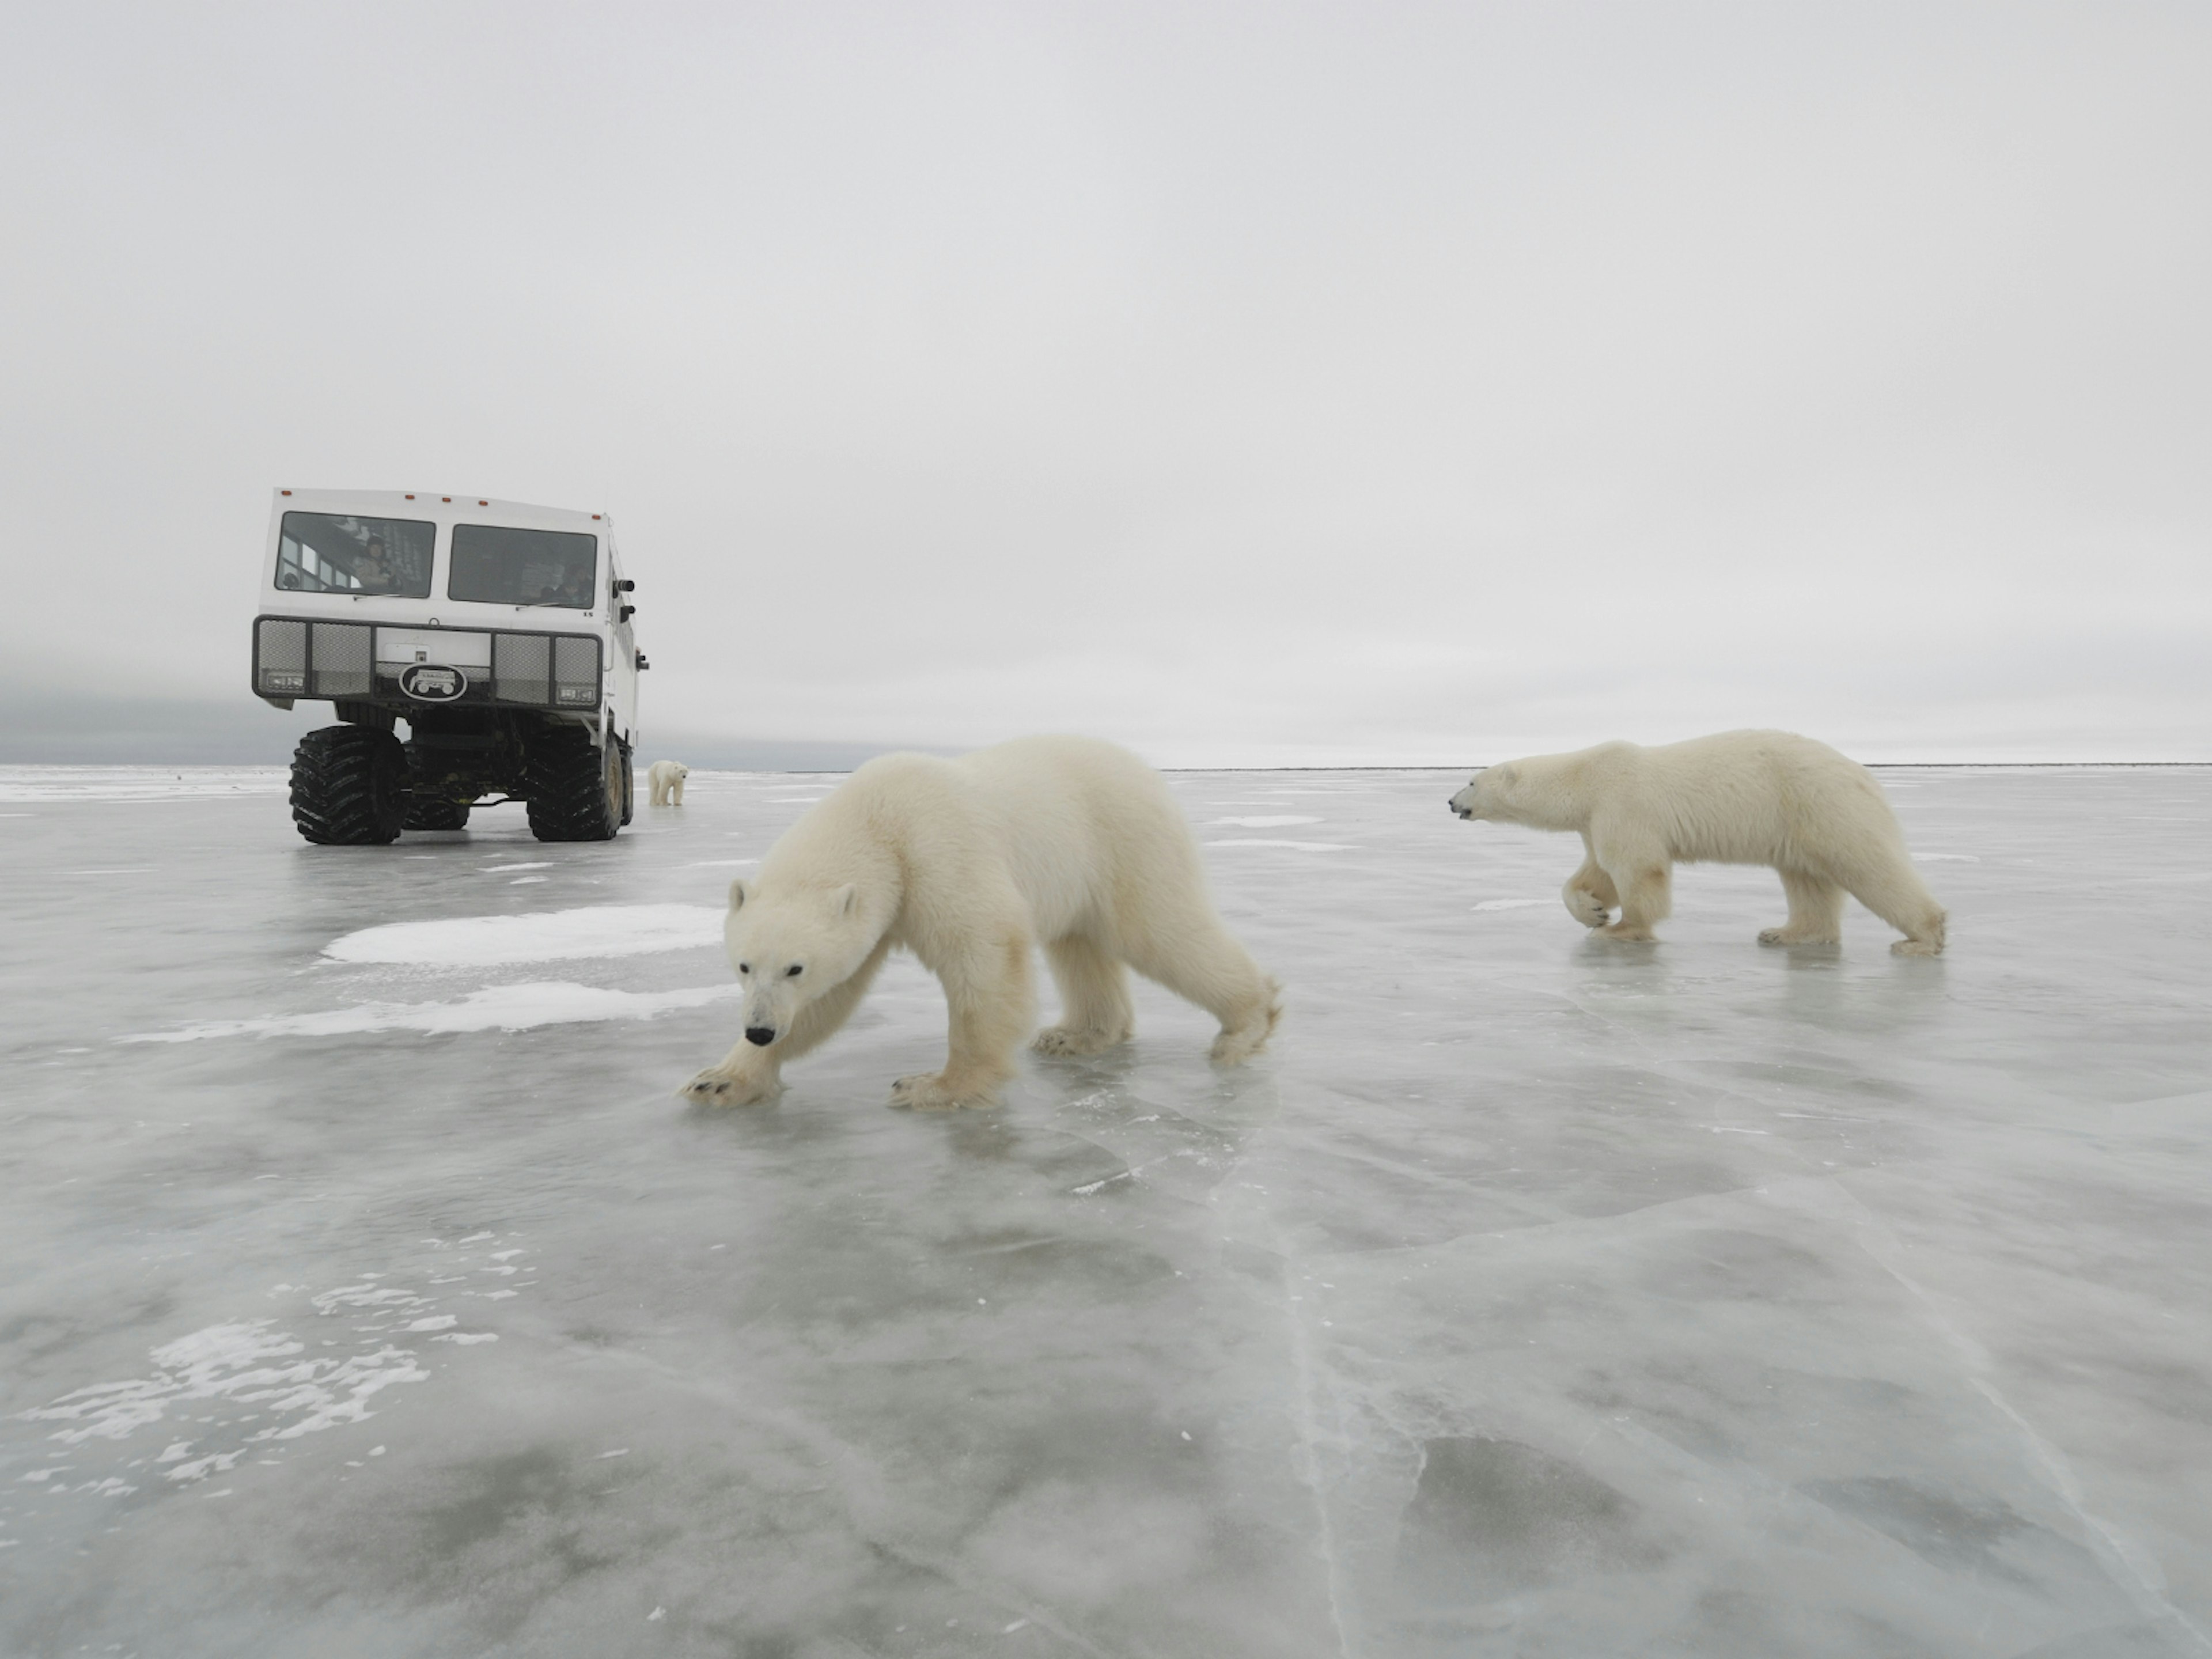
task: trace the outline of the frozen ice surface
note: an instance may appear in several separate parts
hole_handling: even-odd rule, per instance
[[[733,1040],[731,975],[699,915],[821,788],[816,780],[705,775],[610,846],[539,846],[511,808],[385,849],[309,848],[294,839],[274,773],[0,772],[8,1089],[0,1112],[0,1651],[9,1655],[1502,1656],[2155,1656],[2212,1653],[2212,770],[1915,771],[1887,774],[1912,842],[1954,917],[1945,958],[1893,959],[1886,927],[1854,908],[1840,949],[1759,949],[1783,903],[1769,872],[1690,868],[1659,946],[1592,941],[1556,902],[1572,841],[1449,818],[1442,774],[1183,775],[1176,778],[1233,924],[1291,988],[1277,1044],[1244,1071],[1210,1071],[1203,1016],[1146,991],[1135,1046],[1097,1062],[1030,1061],[1003,1110],[945,1117],[886,1110],[890,1079],[937,1063],[943,1016],[934,982],[904,963],[773,1109],[699,1113],[670,1094]]]

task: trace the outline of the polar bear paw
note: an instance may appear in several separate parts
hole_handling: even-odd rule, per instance
[[[1931,940],[1906,939],[1894,941],[1890,947],[1892,953],[1901,957],[1933,957],[1942,954],[1944,946],[1941,940]]]
[[[1240,1064],[1254,1056],[1265,1046],[1279,1023],[1282,1014],[1279,985],[1272,980],[1267,981],[1269,1000],[1261,1014],[1234,1028],[1224,1028],[1212,1045],[1209,1058],[1216,1065],[1231,1066]]]
[[[1127,1040],[1128,1032],[1114,1033],[1061,1025],[1044,1029],[1037,1034],[1031,1045],[1035,1052],[1051,1056],[1078,1057],[1097,1054]]]
[[[1610,919],[1609,908],[1593,894],[1578,887],[1569,886],[1562,890],[1563,902],[1574,919],[1587,927],[1595,929],[1605,927]]]
[[[714,1107],[735,1107],[771,1103],[780,1097],[783,1088],[778,1079],[713,1068],[698,1074],[678,1091],[677,1097],[694,1105]]]
[[[895,1080],[889,1103],[894,1109],[921,1110],[953,1110],[988,1107],[996,1103],[994,1092],[985,1087],[960,1088],[949,1081],[944,1073],[912,1074]]]
[[[1632,943],[1656,942],[1656,935],[1650,927],[1645,925],[1631,925],[1624,920],[1598,930],[1598,936],[1618,942]]]
[[[1816,931],[1796,931],[1786,927],[1762,930],[1756,937],[1761,945],[1784,946],[1808,945],[1833,945],[1841,942],[1833,932]]]

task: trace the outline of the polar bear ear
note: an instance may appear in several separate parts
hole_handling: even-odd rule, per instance
[[[728,908],[733,913],[742,908],[750,896],[744,878],[734,878],[730,884],[728,897]]]
[[[830,898],[832,915],[841,919],[852,915],[857,902],[857,886],[853,884],[846,884],[831,893]]]

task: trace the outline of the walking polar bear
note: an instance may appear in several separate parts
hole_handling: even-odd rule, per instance
[[[939,1109],[988,1103],[1013,1070],[1013,1053],[1032,1023],[1031,946],[1042,945],[1066,1006],[1060,1023],[1038,1035],[1034,1048],[1051,1054],[1091,1054],[1127,1040],[1134,1024],[1123,964],[1206,1009],[1222,1024],[1211,1057],[1234,1065],[1260,1051],[1279,1019],[1279,988],[1223,926],[1209,898],[1193,836],[1159,776],[1127,751],[1094,739],[1044,736],[1012,741],[953,760],[903,753],[872,759],[799,819],[765,854],[756,881],[731,884],[725,943],[744,988],[742,1041],[678,1093],[709,1105],[745,1105],[776,1097],[781,1065],[820,1044],[849,1017],[891,949],[907,947],[941,980],[949,1007],[949,1054],[942,1071],[898,1079],[892,1105]]]
[[[1878,782],[1868,770],[1821,742],[1781,732],[1738,731],[1648,749],[1620,741],[1572,753],[1528,757],[1486,768],[1449,802],[1457,816],[1581,834],[1587,858],[1562,890],[1565,906],[1577,920],[1619,940],[1650,940],[1653,925],[1671,914],[1671,865],[1677,860],[1767,865],[1778,869],[1790,907],[1786,922],[1758,935],[1762,945],[1838,943],[1846,891],[1907,936],[1891,946],[1900,956],[1936,956],[1945,947],[1946,915],[1913,867],[1897,820]]]
[[[665,760],[653,763],[647,772],[650,791],[649,805],[682,805],[684,781],[688,775],[689,767],[672,761]]]

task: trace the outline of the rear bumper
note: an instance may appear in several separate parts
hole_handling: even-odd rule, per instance
[[[400,712],[428,707],[525,708],[595,715],[603,706],[605,667],[602,641],[595,635],[534,630],[441,629],[264,616],[254,619],[251,685],[255,695],[271,701],[301,699],[372,702]]]

